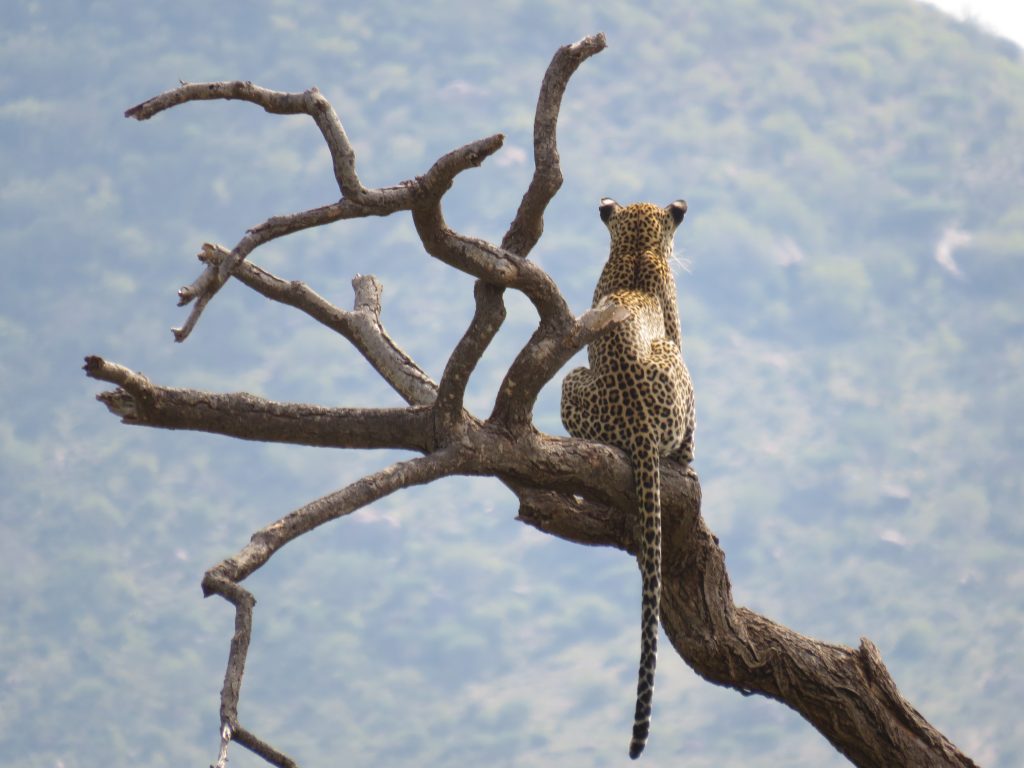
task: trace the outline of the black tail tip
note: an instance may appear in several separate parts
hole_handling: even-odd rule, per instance
[[[639,722],[635,722],[634,725],[629,750],[629,755],[631,759],[637,759],[644,750],[647,742],[650,729],[650,710],[648,707],[645,713],[641,703],[638,701],[637,708],[637,717],[641,718]]]

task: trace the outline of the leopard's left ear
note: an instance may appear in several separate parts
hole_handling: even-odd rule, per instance
[[[676,200],[664,208],[671,214],[677,228],[682,222],[687,210],[687,204],[685,200]]]
[[[599,213],[602,220],[607,224],[612,214],[621,208],[620,204],[614,200],[606,197],[601,199],[599,207]]]

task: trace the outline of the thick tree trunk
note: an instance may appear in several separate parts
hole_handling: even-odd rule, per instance
[[[883,663],[877,647],[865,637],[857,649],[811,639],[733,603],[723,551],[700,515],[700,483],[667,462],[663,469],[663,583],[661,619],[667,637],[683,659],[705,680],[749,694],[756,693],[778,700],[798,712],[855,765],[865,768],[920,768],[965,767],[976,766],[904,699]],[[599,501],[585,501],[568,494],[521,491],[520,519],[546,532],[579,543],[608,545],[634,552],[637,517],[629,483],[630,469],[623,455],[612,458],[594,457],[593,478],[611,478],[621,492],[609,497],[605,488],[598,492],[587,482],[568,490]],[[568,472],[570,467],[557,460],[544,461],[555,473]],[[553,454],[566,449],[552,447]]]

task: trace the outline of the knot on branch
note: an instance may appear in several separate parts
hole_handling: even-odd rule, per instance
[[[134,397],[124,389],[118,387],[118,389],[101,393],[96,396],[97,400],[104,404],[110,412],[119,417],[125,422],[136,421],[139,419],[139,414]]]
[[[383,285],[372,275],[364,275],[356,274],[351,283],[355,293],[354,306],[354,312],[368,313],[374,321],[379,321],[381,312],[381,299],[383,291]]]

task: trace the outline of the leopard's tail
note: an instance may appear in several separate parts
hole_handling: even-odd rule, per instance
[[[635,488],[641,514],[642,531],[637,555],[642,576],[642,628],[635,717],[629,752],[631,758],[636,759],[644,750],[650,729],[660,609],[662,547],[661,542],[660,471],[660,457],[656,444],[648,438],[637,443],[632,454]]]

